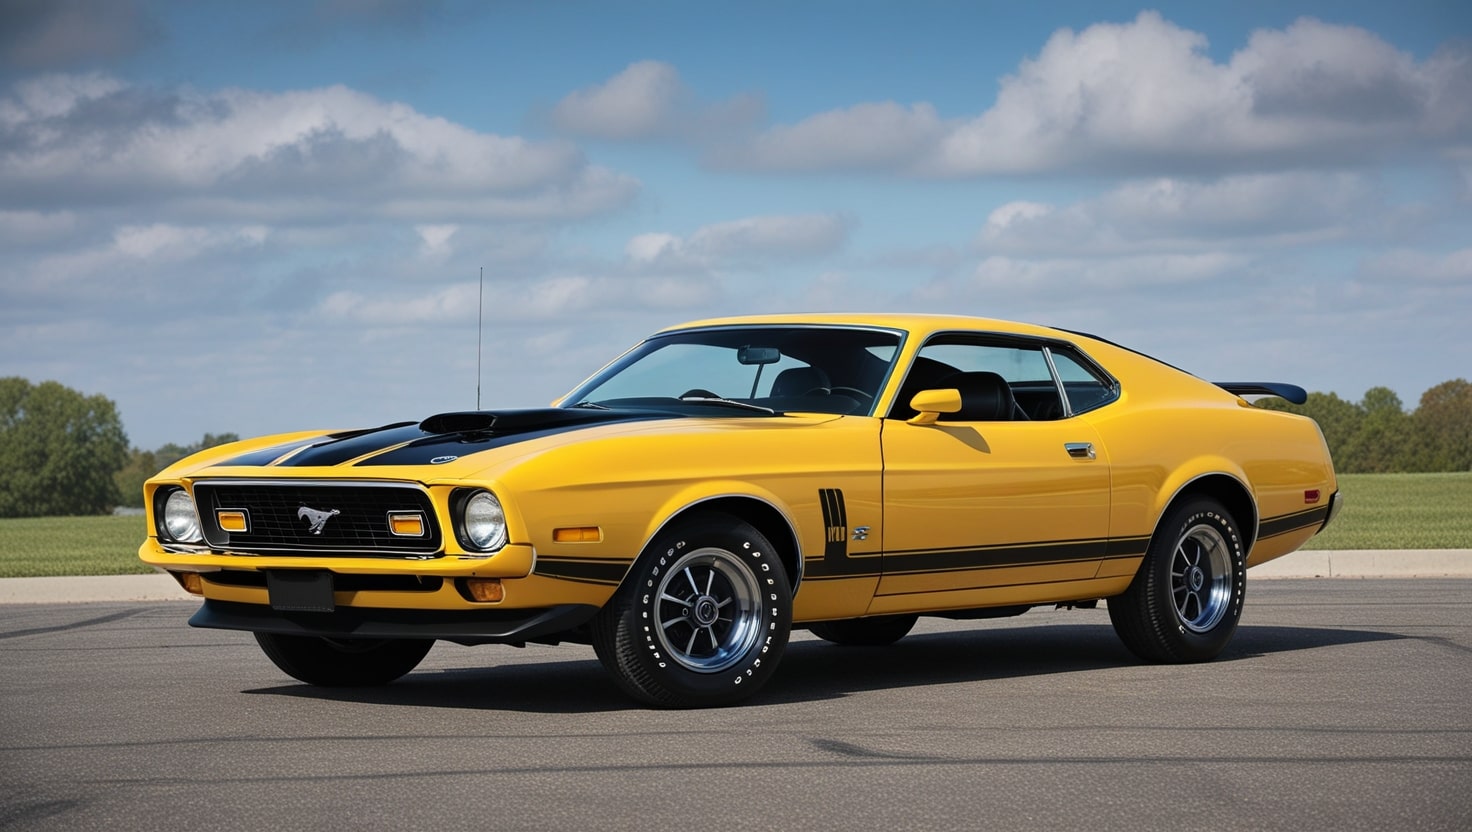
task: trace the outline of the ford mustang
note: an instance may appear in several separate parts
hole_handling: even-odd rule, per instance
[[[1212,383],[1100,338],[1056,329],[977,318],[907,315],[787,315],[704,320],[655,333],[546,408],[454,412],[366,429],[277,435],[208,449],[162,471],[144,486],[150,531],[139,555],[204,600],[191,625],[252,632],[269,660],[297,680],[318,685],[382,685],[413,671],[437,639],[466,644],[589,643],[618,686],[643,703],[666,707],[716,706],[743,700],[771,679],[794,627],[841,645],[885,645],[901,639],[922,615],[965,619],[1014,615],[1037,605],[1105,606],[1127,650],[1149,663],[1209,661],[1228,645],[1243,609],[1247,568],[1294,551],[1329,523],[1341,502],[1322,433],[1310,419],[1252,406],[1248,397],[1275,395],[1301,402],[1303,389],[1276,383]]]

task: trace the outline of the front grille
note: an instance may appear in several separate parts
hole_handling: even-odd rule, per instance
[[[272,553],[383,556],[422,556],[440,553],[441,535],[427,491],[415,486],[386,483],[328,483],[204,481],[195,484],[194,493],[206,539],[214,549]],[[419,538],[392,534],[388,516],[398,513],[422,515],[425,535]],[[221,528],[218,511],[245,512],[247,530],[230,532]]]

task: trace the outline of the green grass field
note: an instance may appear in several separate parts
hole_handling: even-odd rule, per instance
[[[49,517],[0,519],[0,578],[78,575],[108,575],[149,573],[154,570],[138,560],[137,551],[147,533],[144,516]]]
[[[1449,474],[1342,475],[1339,482],[1347,504],[1333,525],[1324,533],[1311,540],[1306,549],[1472,548],[1472,472]],[[0,519],[0,577],[133,574],[153,571],[138,560],[136,552],[146,533],[142,516]]]
[[[1472,472],[1435,474],[1349,474],[1340,476],[1339,482],[1346,504],[1330,528],[1306,544],[1306,549],[1472,549]]]

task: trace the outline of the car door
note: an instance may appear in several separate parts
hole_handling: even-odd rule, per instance
[[[918,596],[913,608],[944,608],[957,602],[956,591],[1003,589],[1092,580],[1106,551],[1110,506],[1110,470],[1099,437],[1085,421],[1071,417],[1045,345],[968,335],[940,335],[923,347],[882,430],[884,506],[884,558],[878,596]],[[960,413],[944,414],[933,424],[911,424],[908,400],[921,389],[959,389],[965,405]],[[1008,602],[1005,593],[985,599],[970,591],[968,603]],[[1030,589],[1013,594],[1024,599]]]

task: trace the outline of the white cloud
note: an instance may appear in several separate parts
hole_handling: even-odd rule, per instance
[[[684,238],[664,232],[652,232],[635,236],[626,244],[625,253],[632,265],[670,269],[708,269],[724,264],[762,260],[817,257],[834,252],[843,244],[847,236],[849,224],[843,217],[829,214],[796,215],[751,217],[703,226]]]
[[[1388,213],[1366,177],[1350,174],[1285,173],[1230,176],[1207,182],[1169,178],[1129,181],[1097,197],[1064,206],[1022,201],[1007,203],[991,212],[976,241],[988,253],[1023,254],[1118,254],[1154,251],[1184,251],[1235,244],[1291,246],[1343,239],[1370,217],[1383,224]]]
[[[39,211],[10,211],[0,210],[0,241],[9,246],[40,245],[66,236],[77,228],[79,217],[72,211],[43,212]]]
[[[1121,292],[1150,287],[1178,287],[1218,280],[1230,280],[1250,264],[1251,258],[1245,254],[1208,251],[1188,254],[1155,254],[1104,259],[1084,258],[1023,259],[995,256],[984,258],[970,277],[961,284],[963,289],[984,294],[1025,295],[1040,298],[1053,297],[1081,290]]]
[[[433,259],[447,257],[451,249],[450,241],[459,229],[459,225],[451,224],[440,225],[419,225],[414,228],[421,240],[420,252],[422,256]]]
[[[313,218],[370,216],[432,220],[580,217],[625,205],[638,188],[631,178],[589,165],[575,147],[563,142],[537,142],[482,132],[341,86],[282,92],[230,89],[206,93],[183,89],[159,91],[129,86],[105,76],[48,76],[18,82],[0,100],[0,202],[74,205],[184,203],[195,216]]]
[[[598,314],[600,321],[619,312],[690,309],[717,299],[721,290],[715,279],[701,275],[687,277],[659,276],[560,275],[524,281],[508,282],[487,281],[484,290],[485,321],[518,325],[561,322],[576,314]],[[351,289],[335,292],[324,299],[317,309],[327,319],[377,327],[406,328],[475,322],[481,299],[479,283],[468,281],[425,292],[410,293],[400,289],[375,293],[371,296]]]
[[[867,103],[813,115],[793,125],[778,125],[714,154],[715,163],[764,170],[881,170],[945,178],[1078,170],[1116,173],[1275,170],[1301,165],[1324,166],[1454,147],[1472,137],[1472,56],[1466,46],[1450,48],[1420,62],[1366,30],[1303,18],[1281,30],[1259,30],[1224,64],[1209,57],[1206,38],[1147,10],[1127,24],[1099,23],[1077,32],[1065,28],[1054,33],[1038,53],[1001,81],[994,106],[974,117],[941,118],[929,104]]]
[[[182,226],[159,223],[147,226],[123,226],[116,229],[110,253],[150,262],[174,262],[194,259],[209,251],[223,248],[236,249],[244,245],[261,245],[270,232],[262,226],[248,226],[226,229]]]
[[[761,101],[751,96],[739,96],[719,104],[702,104],[683,82],[676,68],[664,62],[644,60],[632,64],[606,81],[568,94],[553,107],[549,117],[554,127],[571,134],[613,140],[660,138],[693,138],[744,125],[761,114]]]
[[[746,143],[733,143],[717,147],[709,157],[714,164],[725,167],[753,167],[765,170],[833,170],[885,168],[906,169],[934,153],[949,128],[938,116],[933,106],[922,103],[908,107],[892,102],[867,103],[814,115],[794,125],[772,127]]]
[[[847,225],[843,218],[832,215],[796,215],[755,217],[705,226],[697,230],[688,240],[688,249],[720,257],[759,256],[809,256],[827,253],[836,249],[845,240]]]
[[[650,263],[677,251],[682,245],[680,238],[672,234],[655,232],[636,235],[626,244],[625,251],[626,257],[630,260],[637,263]]]
[[[553,124],[569,132],[606,138],[622,139],[639,138],[662,134],[670,130],[677,113],[689,96],[675,68],[662,62],[647,60],[634,63],[604,83],[571,93],[560,101],[552,111]]]
[[[53,68],[123,57],[133,53],[159,38],[161,26],[137,0],[41,0],[34,2],[8,0],[0,8],[5,24],[0,30],[0,62],[29,69]]]
[[[1363,263],[1360,271],[1362,276],[1375,283],[1460,286],[1464,289],[1472,289],[1472,248],[1463,248],[1442,254],[1435,254],[1413,249],[1397,249],[1373,256]]]

